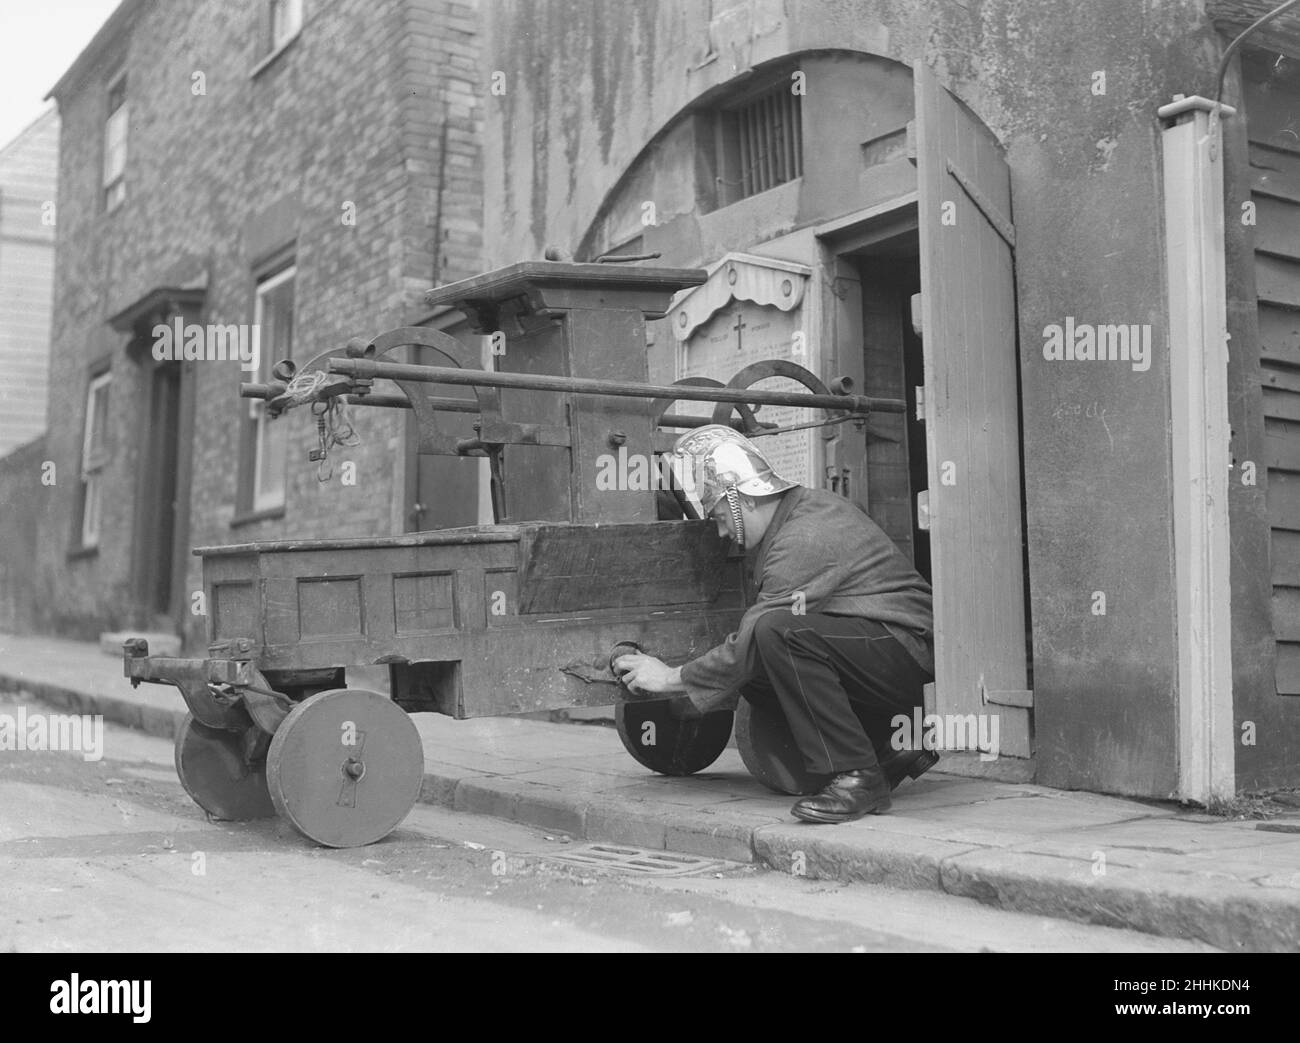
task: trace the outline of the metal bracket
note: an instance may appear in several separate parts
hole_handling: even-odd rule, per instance
[[[979,681],[979,689],[982,704],[1030,709],[1034,707],[1033,690],[1014,690],[990,691],[985,685],[982,675]]]
[[[947,170],[954,178],[965,193],[1011,249],[1015,249],[1015,232],[1013,223],[1002,214],[996,205],[949,159],[946,163]]]

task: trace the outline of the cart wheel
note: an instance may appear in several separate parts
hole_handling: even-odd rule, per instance
[[[695,717],[675,717],[671,710],[670,699],[619,703],[616,708],[617,729],[624,746],[638,762],[658,773],[673,776],[689,775],[707,768],[719,757],[730,738],[734,715],[731,710],[716,711]]]
[[[818,792],[826,783],[826,777],[808,772],[787,724],[778,707],[754,704],[743,697],[736,712],[736,730],[737,748],[747,769],[759,782],[777,792],[792,795],[804,795]]]
[[[175,739],[175,767],[182,785],[194,801],[214,818],[229,821],[245,821],[273,817],[276,813],[268,791],[264,766],[260,763],[249,764],[245,754],[246,744],[244,734],[209,727],[201,723],[191,714],[187,714]]]
[[[409,715],[389,699],[368,690],[335,689],[312,695],[293,708],[274,734],[267,757],[267,782],[275,809],[306,837],[324,846],[340,848],[362,846],[381,840],[406,817],[419,795],[424,769],[423,744]]]

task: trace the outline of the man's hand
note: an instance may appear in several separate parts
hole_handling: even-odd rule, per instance
[[[645,654],[634,653],[621,656],[613,662],[612,667],[624,685],[634,692],[663,694],[680,693],[686,690],[681,678],[680,668],[669,667],[659,659]]]

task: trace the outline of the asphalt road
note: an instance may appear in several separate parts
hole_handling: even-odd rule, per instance
[[[174,774],[171,743],[106,724],[103,760],[90,761],[75,753],[0,751],[0,886],[7,910],[0,922],[0,951],[95,952],[206,951],[840,951],[1004,951],[1205,952],[1209,947],[991,909],[950,896],[811,880],[756,867],[705,862],[686,875],[647,877],[568,863],[586,845],[505,821],[419,804],[400,828],[379,844],[352,850],[320,849],[277,820],[246,824],[210,822],[185,794]],[[0,701],[0,713],[17,714],[17,703]]]

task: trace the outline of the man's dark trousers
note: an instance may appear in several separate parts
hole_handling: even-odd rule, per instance
[[[741,695],[752,702],[779,705],[810,773],[824,775],[878,767],[875,748],[888,748],[892,717],[910,713],[923,702],[923,686],[933,679],[879,622],[856,617],[810,613],[798,615],[787,609],[774,609],[758,618],[750,647],[748,678]]]

